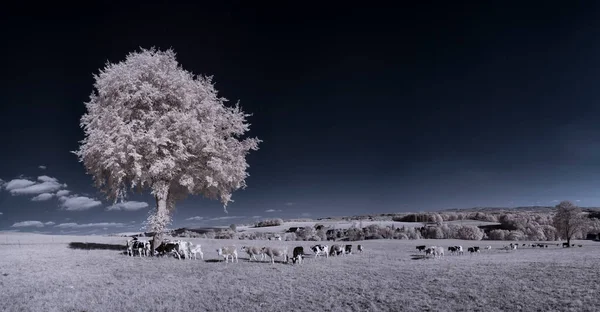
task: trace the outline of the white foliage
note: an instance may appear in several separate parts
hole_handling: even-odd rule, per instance
[[[87,112],[80,120],[85,133],[85,138],[75,153],[84,164],[88,173],[92,175],[96,186],[116,202],[119,198],[123,199],[127,190],[150,188],[157,201],[158,211],[147,220],[153,230],[161,230],[171,221],[169,214],[173,209],[176,201],[184,198],[189,194],[199,194],[211,199],[220,199],[225,209],[233,191],[245,187],[248,167],[245,157],[250,150],[257,150],[260,142],[257,138],[239,138],[249,130],[249,125],[246,121],[247,114],[243,113],[238,105],[231,107],[225,105],[226,99],[219,97],[210,77],[196,76],[180,67],[172,50],[162,51],[143,49],[139,52],[130,53],[123,62],[114,64],[108,63],[95,78],[95,90],[86,104]]]

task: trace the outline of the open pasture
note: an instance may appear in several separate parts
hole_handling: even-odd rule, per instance
[[[205,261],[130,257],[123,255],[116,245],[125,245],[125,238],[96,236],[56,236],[21,234],[2,234],[0,238],[0,300],[3,311],[306,311],[596,311],[600,303],[598,282],[600,278],[600,243],[585,241],[574,242],[585,247],[564,248],[551,245],[547,248],[522,248],[520,241],[518,250],[500,250],[510,242],[441,240],[373,240],[351,243],[355,250],[357,243],[366,247],[364,252],[343,257],[313,258],[309,246],[319,242],[184,239],[202,245]],[[288,246],[290,251],[296,246],[302,246],[309,255],[302,265],[248,261],[248,256],[240,251],[242,245],[269,246]],[[239,263],[224,263],[217,257],[216,248],[231,244],[238,246]],[[422,259],[416,245],[443,246],[447,254],[441,259]],[[446,247],[461,244],[466,252],[463,256],[450,256]],[[492,249],[471,255],[466,251],[467,247],[492,245]],[[95,243],[86,245],[71,242]]]

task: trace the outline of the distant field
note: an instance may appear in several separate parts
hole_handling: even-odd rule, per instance
[[[366,227],[370,225],[375,224],[382,226],[394,226],[398,228],[405,227],[422,227],[425,223],[417,222],[406,222],[384,221],[314,221],[310,222],[286,222],[282,225],[278,226],[254,228],[255,227],[241,226],[236,229],[240,232],[285,232],[291,227],[303,227],[310,226],[312,227],[317,224],[321,224],[336,229],[347,229],[356,224],[357,228],[362,223],[362,227]],[[452,221],[444,222],[445,224],[472,225],[476,226],[485,225],[494,225],[499,223],[481,221],[471,220],[463,220],[461,221]]]
[[[514,251],[499,250],[509,242],[488,241],[428,240],[374,240],[359,242],[365,246],[365,253],[326,259],[308,258],[302,266],[250,262],[240,253],[240,262],[236,264],[217,262],[216,247],[235,243],[238,247],[244,244],[279,246],[311,246],[308,242],[217,240],[189,239],[202,245],[206,261],[181,261],[170,258],[133,258],[122,255],[119,250],[81,250],[68,248],[69,242],[84,242],[111,245],[124,244],[124,237],[27,235],[0,233],[0,300],[3,311],[596,311],[600,303],[597,283],[600,278],[600,243],[581,241],[583,248],[525,248]],[[475,255],[453,256],[447,255],[442,259],[423,259],[414,247],[421,244],[447,246],[459,244],[465,247],[491,245],[494,249]]]

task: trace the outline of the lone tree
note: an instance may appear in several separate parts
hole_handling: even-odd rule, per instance
[[[566,238],[568,246],[569,248],[572,237],[579,233],[585,228],[587,222],[586,218],[582,213],[581,209],[569,201],[561,201],[556,207],[557,211],[553,219],[554,226],[557,230],[557,234],[563,238]]]
[[[149,189],[156,199],[156,208],[150,213],[145,225],[146,229],[154,233],[153,249],[161,243],[163,231],[169,225],[176,201],[183,199],[189,194],[202,195],[210,199],[220,199],[224,206],[225,213],[233,191],[247,186],[244,179],[248,178],[246,156],[250,150],[258,150],[259,138],[241,138],[249,129],[248,114],[243,113],[238,104],[226,107],[226,99],[218,96],[211,77],[194,75],[179,66],[173,50],[161,51],[151,48],[128,54],[125,60],[115,64],[108,63],[95,77],[95,88],[86,104],[87,113],[82,116],[80,125],[84,129],[85,137],[75,154],[84,165],[88,174],[92,175],[95,184],[111,201],[123,201],[128,191]]]

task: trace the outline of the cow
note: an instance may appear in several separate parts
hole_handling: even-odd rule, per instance
[[[425,254],[425,256],[427,256],[431,254],[433,254],[434,250],[432,248],[428,248],[424,250]]]
[[[486,250],[490,250],[493,248],[489,245],[485,247]]]
[[[328,245],[315,245],[310,247],[310,249],[315,253],[315,257],[318,257],[323,254],[328,258],[329,255],[328,250]]]
[[[220,248],[216,250],[219,257],[224,257],[225,261],[226,264],[228,261],[229,256],[231,256],[232,260],[232,264],[235,257],[236,264],[238,261],[238,255],[237,250],[235,246],[226,246]]]
[[[352,252],[352,245],[345,245],[344,252],[346,254],[351,254]]]
[[[340,245],[335,244],[331,246],[329,253],[330,256],[344,255],[344,250],[342,246]]]
[[[468,247],[468,252],[472,253],[471,254],[475,253],[479,253],[480,251],[479,247],[477,246],[473,246],[475,247]]]
[[[132,240],[128,240],[126,244],[127,250],[127,252],[129,256],[133,256],[135,252],[136,251],[137,251],[140,257],[145,256],[149,256],[150,254],[150,242],[148,241],[142,240],[138,240],[136,236]]]
[[[361,245],[357,245],[357,250],[360,254],[361,253],[363,252],[363,246]]]
[[[200,254],[201,260],[205,260],[203,258],[203,253],[201,249],[201,245],[200,244],[196,245],[194,245],[190,243],[189,245],[189,249],[190,259],[193,254],[194,260],[197,260],[197,254]]]
[[[162,242],[155,250],[156,254],[162,256],[164,256],[168,254],[173,254],[180,258],[180,254],[178,252],[179,248],[179,244],[175,242]]]
[[[182,260],[180,259],[182,255],[184,259],[190,259],[191,244],[192,243],[179,240],[173,242],[177,244],[177,251],[178,259]]]
[[[420,251],[419,252],[423,251],[427,248],[426,247],[425,245],[419,245],[421,246],[416,246],[416,249]]]
[[[563,243],[562,246],[563,248],[568,247],[569,247],[569,243]]]
[[[434,259],[436,257],[438,257],[440,258],[444,256],[444,249],[445,248],[441,247],[434,246],[430,248],[433,250]]]
[[[460,246],[455,246],[456,248],[456,250],[459,255],[463,255],[464,253],[463,247],[459,245]]]
[[[241,250],[245,252],[249,255],[249,261],[251,261],[253,259],[257,261],[258,261],[257,257],[255,256],[260,255],[261,257],[261,261],[263,261],[265,256],[265,254],[263,253],[261,248],[253,246],[243,246],[242,245]]]
[[[297,261],[299,265],[300,264],[302,263],[302,260],[304,256],[304,252],[303,247],[299,246],[293,249],[293,253],[292,262],[294,265]]]
[[[276,263],[275,262],[274,258],[277,257],[282,257],[284,262],[287,263],[289,262],[289,258],[288,251],[287,247],[280,248],[268,247],[264,247],[263,246],[262,251],[265,255],[270,257],[272,264]]]
[[[451,254],[453,254],[457,252],[457,247],[455,246],[450,246],[449,245],[448,250],[450,253]]]

